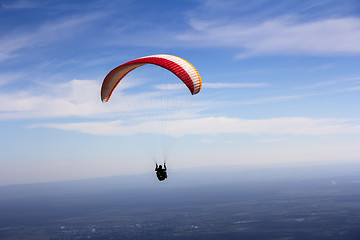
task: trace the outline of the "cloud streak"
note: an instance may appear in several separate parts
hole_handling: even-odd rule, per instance
[[[226,134],[273,135],[301,135],[318,136],[327,135],[350,134],[360,134],[360,124],[352,119],[317,119],[296,117],[288,118],[283,118],[257,119],[251,120],[235,118],[219,117],[210,117],[194,119],[172,121],[172,123],[155,121],[151,122],[146,122],[136,125],[130,125],[121,121],[99,122],[68,123],[62,124],[51,124],[35,125],[31,127],[42,127],[59,129],[97,135],[130,135],[142,133],[148,133],[165,134],[162,125],[170,125],[181,126],[173,129],[170,135],[178,137],[186,135],[207,135]]]
[[[242,52],[237,55],[238,58],[250,57],[250,56],[267,54],[293,55],[343,55],[360,54],[360,23],[360,18],[351,17],[337,18],[331,18],[307,22],[299,22],[296,17],[291,17],[287,16],[264,21],[260,23],[251,25],[240,22],[210,21],[200,20],[195,18],[191,19],[190,24],[193,30],[177,35],[178,40],[189,42],[198,46],[217,47],[228,47],[240,49]]]
[[[104,108],[101,107],[99,93],[99,84],[97,81],[87,80],[72,80],[72,81],[60,84],[49,84],[21,91],[6,91],[0,92],[0,100],[3,104],[0,105],[0,119],[5,120],[14,119],[47,118],[61,117],[80,116],[87,116],[102,112],[104,112]]]
[[[56,118],[87,117],[98,117],[131,116],[134,121],[146,117],[152,116],[161,111],[163,119],[170,118],[187,118],[198,114],[203,111],[222,107],[229,104],[238,106],[243,105],[265,104],[270,102],[289,101],[314,96],[322,95],[331,93],[285,95],[234,101],[228,102],[220,102],[216,100],[203,98],[201,101],[193,101],[188,96],[188,91],[183,91],[184,86],[180,84],[157,85],[154,90],[150,91],[136,90],[146,80],[142,79],[133,79],[123,82],[121,88],[117,88],[110,101],[105,104],[100,101],[99,93],[101,82],[93,80],[74,80],[62,83],[43,83],[39,82],[37,86],[25,90],[11,91],[0,91],[0,100],[3,104],[0,105],[0,120],[23,119]],[[268,86],[264,83],[205,83],[203,87],[210,88],[223,89],[230,88],[256,88]],[[360,87],[356,86],[354,87],[341,90],[343,91],[358,91]],[[5,85],[7,81],[1,81],[1,76],[8,80],[7,75],[0,75],[0,87],[1,83]],[[182,91],[174,93],[174,91],[181,89]]]
[[[26,0],[18,0],[20,1],[15,1],[4,3],[0,3],[0,6],[5,9],[29,9],[38,7],[40,6],[36,3],[32,1]]]
[[[1,38],[0,39],[0,62],[16,57],[21,55],[20,51],[25,49],[37,47],[45,45],[54,42],[62,40],[68,37],[73,37],[79,30],[77,29],[91,26],[88,23],[100,18],[103,15],[96,13],[81,16],[73,17],[69,17],[66,19],[59,19],[50,23],[46,23],[31,31],[24,32],[23,30],[14,30]]]
[[[331,86],[335,86],[338,88],[340,85],[345,84],[359,84],[360,82],[360,77],[350,77],[346,78],[340,79],[335,80],[318,82],[313,84],[301,87],[298,88],[301,89],[313,89],[323,87]]]
[[[209,88],[254,88],[265,87],[269,85],[266,83],[203,83],[204,87]]]
[[[224,88],[256,88],[265,87],[269,85],[270,84],[264,83],[226,83],[222,82],[220,83],[203,83],[202,87],[205,88],[213,88],[217,89]],[[182,84],[159,84],[154,87],[161,90],[176,90],[181,89],[185,86]]]
[[[168,113],[163,113],[161,117],[166,118],[168,114],[173,118],[180,117],[179,113],[185,112],[187,114],[191,113],[186,110],[186,106],[197,106],[202,104],[196,103],[192,104],[185,98],[182,95],[178,96],[162,91],[144,91],[128,93],[125,94],[126,90],[139,86],[143,80],[139,80],[135,79],[134,81],[124,81],[120,87],[115,90],[116,92],[109,103],[103,104],[100,99],[100,90],[101,82],[93,80],[74,80],[58,84],[43,83],[35,87],[19,91],[0,91],[0,100],[3,104],[0,105],[0,120],[23,119],[55,118],[78,117],[96,117],[94,118],[121,116],[132,116],[133,120],[157,114],[165,109]],[[195,114],[195,110],[191,114]]]

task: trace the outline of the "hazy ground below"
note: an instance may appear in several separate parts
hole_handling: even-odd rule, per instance
[[[300,240],[309,239],[326,240],[331,239],[360,240],[360,164],[341,165],[295,166],[278,166],[238,168],[225,168],[191,169],[180,171],[169,171],[169,179],[164,182],[158,182],[153,172],[134,176],[124,176],[64,182],[6,186],[0,188],[0,239],[157,239],[161,237],[165,239],[243,239],[279,240],[292,239]]]

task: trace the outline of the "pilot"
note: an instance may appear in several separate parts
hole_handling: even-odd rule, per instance
[[[156,162],[156,169],[155,167],[156,175],[159,181],[162,181],[166,179],[167,178],[167,174],[166,172],[167,168],[166,167],[166,163],[164,163],[164,167],[163,169],[162,165],[160,165],[158,166]]]

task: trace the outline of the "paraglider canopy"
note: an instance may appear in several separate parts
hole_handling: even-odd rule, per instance
[[[202,84],[201,78],[197,70],[187,61],[179,57],[173,55],[161,54],[143,57],[133,60],[123,64],[111,70],[105,78],[102,85],[101,92],[101,100],[104,102],[108,102],[110,98],[112,93],[118,84],[128,73],[137,68],[146,64],[152,64],[157,65],[166,69],[170,71],[176,75],[188,88],[193,95],[198,93],[200,91]]]

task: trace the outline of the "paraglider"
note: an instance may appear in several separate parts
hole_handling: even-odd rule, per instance
[[[198,94],[201,89],[202,83],[201,77],[198,72],[193,65],[184,59],[173,55],[163,54],[157,54],[159,55],[154,55],[138,58],[123,64],[111,70],[107,75],[104,80],[102,84],[101,91],[101,99],[104,103],[109,101],[112,94],[114,90],[125,76],[129,73],[137,68],[147,64],[151,64],[159,66],[171,72],[177,76],[185,85],[189,90],[192,95]],[[164,168],[160,165],[158,168],[157,162],[154,160],[156,164],[156,171],[159,181],[162,181],[167,178],[166,169],[166,159],[164,159]]]
[[[166,179],[167,178],[167,174],[166,169],[167,171],[166,164],[165,162],[164,164],[164,168],[162,168],[162,165],[159,165],[159,167],[156,163],[156,169],[155,167],[156,175],[159,181],[162,181]]]

